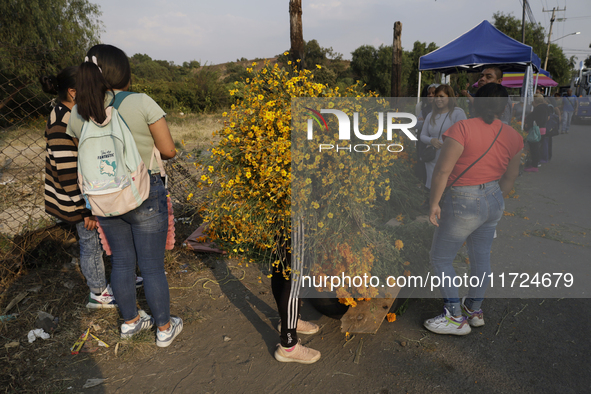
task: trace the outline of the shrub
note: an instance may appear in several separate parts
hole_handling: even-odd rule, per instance
[[[292,142],[292,99],[299,97],[335,98],[368,96],[356,84],[343,91],[314,82],[312,71],[298,71],[289,63],[288,70],[275,66],[267,66],[257,73],[248,67],[249,76],[243,85],[237,82],[230,94],[243,96],[223,115],[227,118],[224,129],[219,132],[221,139],[218,145],[212,148],[210,161],[202,163],[205,173],[201,178],[202,185],[210,188],[209,200],[204,210],[204,220],[209,223],[209,234],[215,241],[232,254],[263,254],[276,265],[281,262],[275,256],[285,249],[289,250],[291,231],[291,216],[293,212],[304,220],[307,233],[311,234],[312,249],[319,258],[331,263],[320,268],[323,273],[343,268],[334,262],[335,254],[339,254],[354,269],[371,271],[374,260],[383,258],[387,254],[393,255],[396,263],[392,268],[401,271],[404,261],[401,252],[403,241],[394,239],[376,224],[384,219],[380,212],[394,215],[411,212],[422,202],[417,180],[412,173],[412,151],[388,155],[359,155],[354,159],[348,159],[343,155],[323,155],[317,162],[298,151],[295,157]],[[300,177],[292,179],[292,166],[306,166],[312,173],[337,174],[333,181]],[[364,177],[370,181],[364,186],[352,186],[346,182],[351,176]],[[358,231],[364,234],[353,239],[346,238]],[[356,108],[356,101],[351,98],[349,109]],[[308,208],[304,215],[298,210],[303,206]],[[292,195],[293,182],[298,195]],[[292,206],[292,196],[297,203],[297,207]],[[350,259],[352,252],[357,258]]]

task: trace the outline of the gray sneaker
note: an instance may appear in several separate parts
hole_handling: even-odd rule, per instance
[[[176,317],[170,316],[170,327],[166,330],[163,331],[157,330],[157,338],[156,343],[158,347],[168,347],[176,337],[183,329],[183,322],[180,317]]]
[[[147,330],[153,327],[154,321],[152,317],[144,312],[143,310],[139,310],[138,312],[140,319],[135,322],[131,324],[123,323],[121,326],[121,338],[125,339],[131,337],[136,334],[142,330]]]

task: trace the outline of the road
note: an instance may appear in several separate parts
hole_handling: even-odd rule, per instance
[[[303,317],[317,322],[322,327],[318,335],[303,337],[303,343],[322,352],[322,359],[314,365],[285,364],[276,362],[272,357],[278,338],[275,328],[278,320],[268,282],[257,283],[256,274],[249,272],[245,281],[230,282],[220,288],[213,301],[206,295],[195,299],[177,290],[171,291],[172,299],[180,300],[184,310],[197,309],[202,319],[185,326],[185,330],[170,348],[150,350],[140,359],[97,361],[96,366],[106,380],[104,385],[84,391],[100,393],[126,392],[226,393],[477,393],[591,393],[591,342],[588,337],[591,324],[591,300],[580,297],[589,295],[587,270],[590,260],[591,211],[588,206],[591,194],[591,126],[573,126],[569,134],[555,137],[553,161],[542,166],[538,173],[525,173],[516,182],[518,198],[506,199],[506,210],[510,214],[501,220],[492,253],[493,268],[532,273],[548,269],[554,272],[572,272],[576,286],[570,299],[566,289],[556,296],[549,296],[533,287],[521,291],[519,298],[508,297],[506,292],[490,293],[502,298],[487,298],[483,305],[486,324],[464,337],[442,336],[427,332],[422,325],[423,321],[440,313],[442,304],[440,299],[414,299],[409,301],[408,310],[393,323],[384,323],[376,335],[358,335],[348,344],[340,330],[339,321],[320,315],[306,304],[302,311]],[[93,371],[76,377],[75,387],[97,374]],[[224,260],[219,260],[214,271],[224,272]],[[358,348],[362,352],[358,363],[353,362]]]

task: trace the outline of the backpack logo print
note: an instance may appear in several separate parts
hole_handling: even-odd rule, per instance
[[[100,163],[100,172],[101,174],[105,174],[109,176],[115,176],[115,170],[117,166],[115,161],[109,162],[106,160],[101,160]]]

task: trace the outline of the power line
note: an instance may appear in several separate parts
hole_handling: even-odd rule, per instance
[[[535,25],[536,23],[535,18],[527,0],[526,1],[525,5],[526,11],[526,13],[530,22]],[[520,0],[521,7],[523,7],[523,2],[524,1]]]
[[[535,25],[537,24],[530,6],[528,2],[526,0],[526,9],[528,16],[529,19],[531,23]]]

